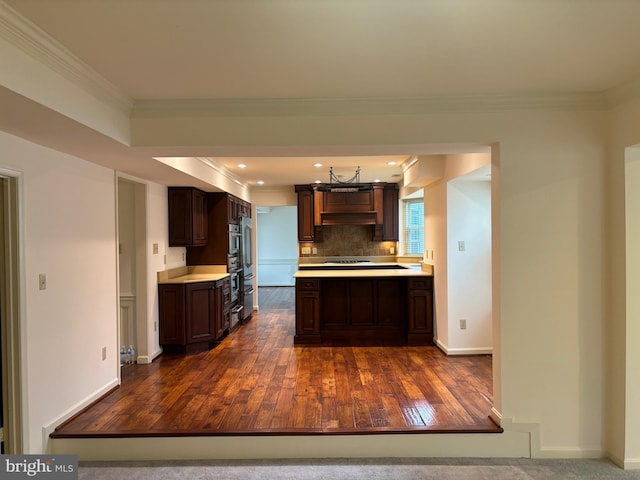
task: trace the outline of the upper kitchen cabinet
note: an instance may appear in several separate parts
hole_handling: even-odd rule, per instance
[[[315,240],[315,226],[313,214],[314,210],[313,195],[313,190],[310,188],[304,188],[304,186],[296,186],[296,189],[298,197],[298,208],[297,212],[298,220],[298,241],[309,241],[311,242]]]
[[[208,238],[207,205],[207,195],[204,191],[191,187],[168,187],[169,226],[169,247],[182,246],[199,246],[206,245]]]
[[[225,201],[227,206],[227,224],[239,224],[242,217],[251,217],[251,204],[245,201],[230,194],[222,194],[223,201]]]
[[[399,241],[399,192],[396,184],[386,184],[383,191],[383,210],[382,237],[382,241]]]
[[[187,265],[227,265],[229,261],[229,256],[232,252],[229,240],[229,225],[238,225],[242,216],[248,217],[251,213],[251,204],[225,192],[212,192],[207,194],[208,236],[209,242],[205,247],[187,248],[187,254],[186,259]]]
[[[331,189],[326,185],[296,185],[295,189],[298,196],[298,241],[303,242],[310,242],[319,241],[320,227],[331,225],[373,225],[373,241],[397,241],[399,237],[398,208],[398,188],[396,184],[390,183],[367,184],[354,191],[346,191],[342,189]]]

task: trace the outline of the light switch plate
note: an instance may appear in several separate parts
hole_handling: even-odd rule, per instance
[[[46,274],[39,274],[39,289],[42,290],[46,290],[47,286]]]

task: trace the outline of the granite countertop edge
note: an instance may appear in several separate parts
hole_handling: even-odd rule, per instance
[[[158,284],[181,284],[207,282],[221,280],[230,276],[225,265],[204,265],[202,266],[191,266],[179,267],[163,271],[158,273]]]

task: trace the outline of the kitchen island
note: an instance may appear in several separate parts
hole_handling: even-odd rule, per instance
[[[355,343],[389,345],[429,345],[433,343],[433,275],[431,269],[413,268],[396,263],[326,264],[301,264],[294,276],[296,284],[296,330],[294,344],[334,344]]]

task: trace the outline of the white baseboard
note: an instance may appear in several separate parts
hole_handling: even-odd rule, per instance
[[[154,352],[150,355],[141,355],[137,356],[137,363],[142,364],[148,364],[152,363],[155,358],[162,354],[162,350],[160,349],[155,352]]]
[[[445,345],[439,340],[436,340],[436,344],[445,354],[450,356],[461,355],[473,355],[492,354],[492,347],[484,347],[462,348],[449,348]]]
[[[637,459],[631,459],[625,460],[623,464],[623,468],[626,470],[640,470],[640,458],[635,458]]]
[[[42,454],[50,453],[49,438],[50,435],[57,427],[89,405],[100,398],[114,388],[119,385],[119,380],[116,378],[111,381],[100,389],[79,402],[64,412],[42,427]]]
[[[588,449],[590,448],[568,447],[541,447],[533,458],[546,459],[595,459],[602,458],[604,454],[602,450],[597,448]]]

